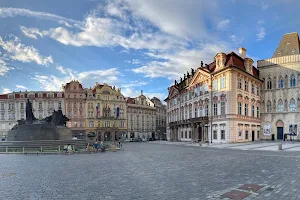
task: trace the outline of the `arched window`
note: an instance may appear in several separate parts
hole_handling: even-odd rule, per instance
[[[291,75],[290,80],[290,87],[295,87],[296,85],[296,79],[294,75]]]
[[[267,85],[267,89],[272,89],[272,83],[271,78],[268,78]]]
[[[282,112],[283,110],[283,103],[281,99],[278,101],[278,105],[277,110],[278,112]]]
[[[295,101],[296,100],[292,99],[290,101],[290,111],[296,111],[296,106]]]
[[[267,104],[267,112],[271,112],[272,111],[271,102],[272,101],[268,101]]]
[[[284,86],[284,81],[282,77],[280,76],[278,79],[278,88],[283,88]]]

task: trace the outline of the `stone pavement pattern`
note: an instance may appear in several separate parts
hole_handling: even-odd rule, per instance
[[[244,199],[261,199],[265,200],[284,199],[300,199],[300,153],[292,152],[240,151],[241,150],[210,148],[202,148],[144,143],[124,143],[125,151],[92,154],[62,155],[0,155],[0,199],[59,199],[63,200],[70,199],[117,199],[124,200],[131,199],[184,200],[221,199],[222,195],[233,190],[241,190],[243,184],[256,184],[264,187],[251,194]]]

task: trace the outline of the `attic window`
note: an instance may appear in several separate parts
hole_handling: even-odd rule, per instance
[[[278,55],[281,55],[281,51],[280,52],[279,50]]]
[[[289,42],[285,43],[288,45],[291,43]]]

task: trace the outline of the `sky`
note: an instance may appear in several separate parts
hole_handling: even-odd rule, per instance
[[[169,87],[185,73],[200,66],[200,62],[208,63],[212,62],[216,54],[222,52],[226,53],[237,52],[239,47],[244,47],[247,51],[247,57],[251,57],[255,61],[272,57],[273,54],[283,35],[290,32],[299,32],[300,26],[300,0],[292,0],[196,0],[111,0],[107,1],[93,0],[53,0],[49,1],[31,0],[0,0],[0,93],[29,90],[62,90],[62,85],[72,80],[79,80],[85,88],[93,87],[96,82],[105,83],[120,88],[124,96],[136,97],[142,93],[150,97],[156,96],[162,100],[167,97]]]

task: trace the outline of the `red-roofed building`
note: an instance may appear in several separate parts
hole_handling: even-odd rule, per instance
[[[207,65],[202,63],[200,67],[184,75],[179,82],[175,81],[175,84],[168,88],[169,94],[165,101],[167,102],[167,119],[168,123],[167,130],[167,136],[169,140],[184,141],[197,141],[213,143],[219,143],[242,142],[258,140],[260,133],[260,87],[262,83],[259,77],[259,72],[253,65],[253,60],[246,57],[246,49],[240,47],[238,55],[233,52],[227,54],[223,53],[218,53],[215,57],[213,62]]]

